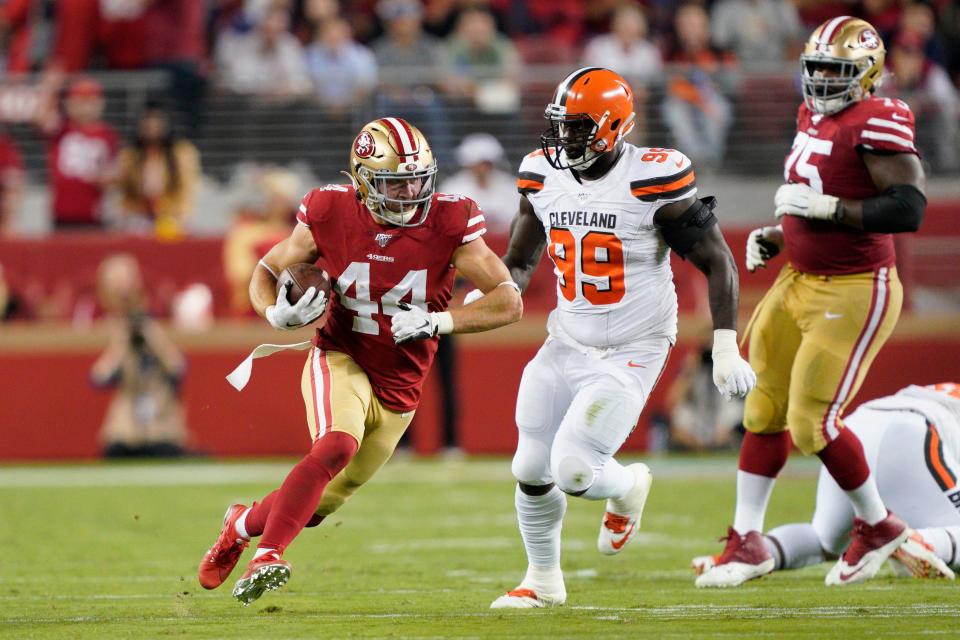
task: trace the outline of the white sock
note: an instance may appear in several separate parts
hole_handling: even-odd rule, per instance
[[[863,484],[858,488],[845,492],[851,502],[856,516],[870,525],[875,525],[887,517],[887,510],[881,498],[872,472]]]
[[[738,469],[737,476],[737,496],[735,514],[733,527],[739,534],[744,535],[750,531],[763,531],[765,513],[776,479],[744,471]]]
[[[267,554],[268,553],[272,553],[277,551],[273,548],[257,548],[253,559],[255,559]]]
[[[610,457],[606,462],[594,482],[581,497],[592,500],[609,499],[616,499],[624,497],[635,485],[636,477],[631,471]]]
[[[953,569],[960,569],[960,526],[953,527],[933,528],[919,529],[917,530],[926,542],[933,546],[935,554]]]
[[[797,569],[822,562],[826,560],[819,538],[813,526],[808,523],[794,523],[778,527],[767,533],[764,537],[764,543],[775,559],[775,569]]]
[[[562,522],[566,509],[566,495],[554,485],[545,495],[532,496],[522,492],[518,484],[515,495],[515,503],[519,526],[529,565],[543,569],[559,568],[560,562],[561,534]]]
[[[246,540],[250,540],[250,537],[246,530],[245,525],[246,520],[248,515],[252,510],[249,506],[241,515],[237,520],[235,524],[235,530],[238,536]]]

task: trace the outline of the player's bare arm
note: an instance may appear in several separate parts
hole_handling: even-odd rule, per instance
[[[736,335],[736,320],[739,292],[737,268],[712,211],[716,203],[714,197],[699,200],[692,195],[682,200],[664,205],[654,214],[654,223],[658,226],[665,241],[676,253],[696,266],[707,277],[709,301],[714,328],[713,357],[713,378],[718,389],[725,398],[744,397],[756,383],[756,376],[750,365],[740,356]]]
[[[736,329],[736,317],[739,294],[738,276],[736,264],[712,213],[705,204],[700,204],[700,211],[691,211],[700,201],[691,196],[683,200],[665,205],[658,210],[653,220],[661,229],[672,249],[691,262],[708,278],[709,300],[714,329]],[[669,235],[674,227],[677,239],[672,242]]]
[[[536,215],[533,207],[526,196],[521,196],[518,212],[511,224],[509,246],[503,260],[513,281],[517,283],[521,291],[525,290],[540,261],[546,245],[546,236],[542,225]]]
[[[461,246],[453,255],[453,263],[459,272],[484,294],[482,298],[461,308],[450,311],[455,333],[466,333],[484,331],[515,322],[521,318],[523,306],[520,294],[505,265],[500,259],[485,243],[481,237]]]
[[[297,224],[289,236],[272,247],[257,265],[250,282],[249,292],[252,305],[258,314],[265,317],[266,308],[276,302],[276,280],[283,270],[293,264],[306,262],[313,263],[318,257],[317,247],[310,231],[305,225]]]

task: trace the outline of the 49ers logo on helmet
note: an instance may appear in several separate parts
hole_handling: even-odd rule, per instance
[[[361,158],[367,158],[371,156],[375,149],[375,142],[372,136],[368,131],[364,130],[357,137],[354,144],[354,153]]]
[[[874,31],[867,29],[860,33],[858,40],[860,45],[864,48],[869,49],[877,49],[880,45],[880,40],[878,35]]]

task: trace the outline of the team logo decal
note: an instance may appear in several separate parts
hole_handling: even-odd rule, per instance
[[[362,131],[357,137],[354,144],[354,152],[358,157],[363,158],[369,157],[373,154],[375,147],[374,139],[368,131]]]
[[[409,163],[405,165],[405,170],[409,172],[412,172],[417,170],[418,166],[417,164],[413,163]]]
[[[391,234],[383,233],[378,233],[375,237],[377,244],[383,249],[393,237]]]
[[[859,38],[859,43],[863,48],[870,49],[877,49],[880,45],[880,40],[878,35],[874,31],[867,29],[860,33]]]

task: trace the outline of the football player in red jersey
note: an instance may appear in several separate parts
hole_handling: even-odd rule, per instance
[[[750,338],[750,361],[758,376],[757,386],[746,398],[744,423],[747,430],[740,452],[735,518],[718,564],[697,578],[698,587],[730,587],[772,571],[774,562],[761,540],[765,510],[777,475],[787,460],[791,441],[805,454],[816,454],[849,499],[856,517],[850,544],[826,577],[827,585],[843,585],[871,578],[908,535],[906,525],[884,507],[857,435],[843,427],[843,410],[856,394],[874,358],[894,328],[902,304],[902,288],[897,276],[892,234],[917,231],[923,216],[925,178],[914,144],[914,117],[905,103],[873,96],[883,70],[884,46],[875,29],[864,20],[843,16],[828,20],[814,31],[801,56],[804,102],[799,108],[796,137],[784,167],[785,182],[775,194],[775,212],[782,225],[753,230],[747,243],[747,266],[754,271],[785,247],[790,260],[755,311]]]
[[[316,334],[302,374],[302,388],[313,445],[308,455],[292,469],[280,488],[252,506],[230,505],[219,538],[200,563],[199,578],[204,588],[216,588],[228,577],[251,537],[262,536],[257,552],[232,592],[245,605],[287,582],[291,569],[281,554],[304,526],[314,526],[338,508],[387,461],[417,408],[423,383],[437,348],[438,334],[477,332],[516,322],[523,313],[519,290],[503,263],[483,242],[484,216],[472,200],[458,195],[435,193],[436,161],[422,132],[402,119],[387,117],[366,124],[356,137],[350,158],[351,185],[329,185],[310,191],[302,201],[295,230],[266,254],[252,277],[250,292],[254,309],[274,327],[281,330],[306,326],[322,315],[329,301],[332,313]],[[328,301],[311,286],[295,305],[288,303],[285,289],[276,294],[277,275],[290,264],[320,261],[330,274],[337,296]],[[457,271],[487,294],[478,302],[446,312]]]

